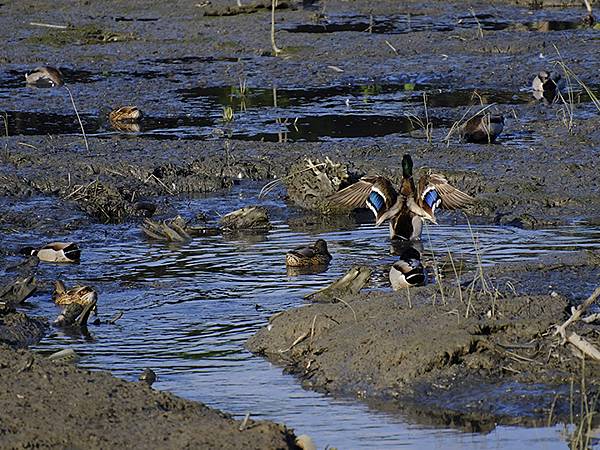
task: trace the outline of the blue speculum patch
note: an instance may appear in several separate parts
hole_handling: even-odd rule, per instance
[[[379,212],[383,209],[385,202],[384,198],[379,194],[377,192],[373,191],[369,196],[368,200],[372,205],[375,209],[375,210]]]
[[[435,190],[432,190],[426,193],[424,200],[425,202],[429,207],[433,207],[434,203],[439,199],[439,195],[438,194]]]

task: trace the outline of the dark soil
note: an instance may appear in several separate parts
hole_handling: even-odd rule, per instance
[[[55,362],[25,350],[16,351],[4,345],[0,345],[0,378],[2,382],[0,397],[3,407],[0,416],[0,447],[5,448],[84,448],[88,449],[111,448],[227,448],[231,449],[248,448],[262,449],[269,448],[296,448],[292,431],[271,422],[249,420],[242,428],[242,421],[234,420],[230,416],[199,403],[185,400],[168,393],[153,390],[145,382],[133,383],[120,380],[105,372],[91,372],[79,369],[67,363]]]

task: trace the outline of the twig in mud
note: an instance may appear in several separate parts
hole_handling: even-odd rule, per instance
[[[238,429],[240,431],[244,431],[246,427],[250,416],[250,412],[247,412],[243,420]]]
[[[384,42],[388,45],[396,55],[399,55],[398,51],[396,49],[389,41],[385,40]]]
[[[310,338],[312,339],[314,337],[315,323],[316,325],[317,314],[314,315],[311,327]]]
[[[124,314],[123,311],[119,311],[110,319],[109,319],[107,323],[112,325],[116,323],[119,319],[123,317]]]
[[[581,319],[583,322],[588,323],[592,323],[596,321],[600,321],[600,313],[594,313],[596,314],[592,314]]]
[[[478,28],[478,32],[477,34],[479,38],[483,38],[484,36],[483,29],[481,24],[473,8],[470,8],[470,12],[472,16],[475,20],[477,24]]]
[[[352,312],[356,323],[358,322],[356,313],[354,309],[353,309],[351,305],[342,299],[338,297],[335,297],[334,299],[342,303],[349,308]]]
[[[145,181],[144,179],[144,184],[145,184],[152,178],[154,178],[159,184],[163,186],[168,193],[172,195],[174,194],[156,175],[152,174],[151,173]]]
[[[460,277],[458,273],[457,272],[455,264],[449,247],[447,247],[448,249],[448,253],[452,268],[455,275],[459,297],[460,302],[464,304],[464,300],[463,298],[462,291],[460,283]]]
[[[562,325],[556,327],[554,334],[560,336],[563,344],[568,342],[578,349],[579,351],[593,359],[600,361],[600,351],[596,347],[574,332],[567,331],[567,327],[580,319],[583,314],[597,299],[600,295],[600,287],[597,287],[589,298],[584,301]]]
[[[73,107],[77,118],[81,128],[83,136],[86,149],[89,153],[89,147],[86,134],[79,114],[72,94],[69,88],[65,85],[63,87],[65,88],[68,93]]]
[[[37,150],[38,148],[35,146],[27,143],[21,142],[17,142],[17,145],[19,145],[35,149]]]
[[[283,350],[279,350],[279,353],[285,353],[289,351],[295,346],[297,345],[304,340],[309,336],[309,332],[306,332],[297,337],[296,339],[287,349]]]
[[[555,407],[559,394],[556,394],[551,405],[550,412],[549,410],[549,415],[547,425],[547,427],[550,427],[552,423],[552,420]]]
[[[45,23],[37,22],[30,22],[29,25],[56,29],[63,29],[63,30],[68,28],[68,26],[62,25],[58,25]]]
[[[71,197],[84,188],[84,185],[80,185],[79,187],[74,190],[63,199],[65,200]]]

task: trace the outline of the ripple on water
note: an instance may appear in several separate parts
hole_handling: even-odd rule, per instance
[[[265,203],[274,213],[274,228],[260,239],[225,236],[196,239],[180,245],[167,245],[146,240],[135,225],[94,225],[65,237],[81,242],[83,253],[81,265],[40,265],[40,279],[64,278],[68,284],[91,283],[100,290],[99,313],[106,318],[122,309],[124,316],[114,325],[91,326],[92,340],[70,336],[56,329],[36,348],[45,354],[68,346],[83,354],[81,366],[107,370],[133,381],[145,366],[153,368],[159,376],[156,387],[223,409],[239,417],[250,411],[254,417],[285,422],[300,433],[309,433],[321,447],[328,444],[345,448],[420,447],[461,448],[506,447],[517,441],[533,448],[564,448],[556,428],[527,430],[502,426],[487,435],[461,433],[454,430],[435,429],[409,424],[403,416],[370,410],[366,405],[349,400],[331,398],[302,389],[297,381],[266,361],[245,351],[242,344],[275,312],[303,304],[302,296],[327,284],[354,264],[367,264],[376,267],[375,289],[387,289],[384,270],[395,258],[390,255],[386,229],[363,223],[349,229],[312,234],[291,231],[286,222],[288,213],[283,202],[270,200]],[[485,267],[501,262],[534,261],[545,255],[600,248],[600,229],[580,226],[531,231],[499,226],[476,226],[444,224],[427,228],[424,234],[425,259],[444,256],[448,252],[468,265],[475,265],[479,254]],[[319,236],[327,240],[334,258],[327,271],[314,275],[291,276],[286,273],[283,256],[286,250],[315,240]],[[222,213],[239,207],[257,194],[238,187],[224,199],[213,197],[183,202],[180,209],[190,214],[202,209]],[[58,313],[47,291],[31,298],[33,313],[51,317]],[[32,240],[34,236],[9,234],[7,245],[16,246]],[[474,250],[474,235],[480,250]]]

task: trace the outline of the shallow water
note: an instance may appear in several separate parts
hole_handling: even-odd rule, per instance
[[[114,325],[90,326],[91,339],[69,335],[54,329],[36,348],[46,354],[70,346],[82,355],[80,366],[111,371],[116,375],[134,381],[144,367],[154,368],[159,378],[155,386],[243,417],[248,411],[256,418],[266,418],[286,423],[299,433],[309,433],[321,448],[328,444],[342,448],[395,448],[401,445],[410,447],[469,448],[506,447],[518,442],[539,449],[567,448],[560,435],[561,428],[531,429],[500,427],[489,434],[469,434],[453,430],[427,427],[407,422],[401,415],[375,411],[355,400],[333,398],[302,389],[295,378],[282,374],[282,370],[244,350],[243,344],[274,312],[304,304],[303,295],[327,284],[354,264],[367,264],[376,267],[371,289],[389,289],[384,272],[394,259],[390,254],[386,228],[377,228],[370,224],[347,225],[341,230],[316,230],[312,233],[296,231],[291,226],[299,216],[272,193],[272,198],[262,202],[269,210],[275,226],[268,234],[249,236],[215,236],[175,245],[153,242],[143,237],[137,225],[92,226],[64,236],[47,236],[79,241],[83,249],[81,265],[40,265],[38,276],[43,280],[64,279],[68,287],[80,282],[95,285],[100,292],[99,313],[103,320],[120,311],[125,315]],[[545,255],[572,252],[586,248],[600,249],[600,229],[578,226],[535,231],[493,226],[473,226],[473,232],[479,242],[483,264],[487,266],[506,261],[533,261]],[[448,217],[442,217],[442,225],[429,227],[425,235],[425,262],[432,262],[431,247],[439,258],[449,251],[470,266],[478,259],[468,225],[451,225]],[[286,273],[283,257],[285,251],[298,245],[314,241],[318,236],[327,239],[334,258],[328,270],[314,275],[291,276]],[[221,214],[256,201],[257,185],[242,183],[224,198],[215,196],[183,201],[176,205],[178,210],[189,217],[200,211]],[[47,290],[29,300],[31,313],[51,317],[58,314]],[[6,246],[15,247],[29,243],[33,236],[8,233]],[[33,199],[17,208],[37,208],[41,213],[53,203],[45,199]]]
[[[199,59],[192,57],[174,59],[142,60],[134,69],[101,73],[61,68],[79,106],[78,110],[85,130],[89,137],[114,138],[136,136],[153,139],[218,139],[224,136],[244,140],[284,142],[316,142],[329,140],[391,136],[423,139],[426,125],[446,133],[464,113],[453,108],[470,107],[469,116],[486,105],[497,104],[507,117],[513,116],[509,109],[519,108],[519,123],[537,119],[536,104],[527,85],[517,92],[469,87],[451,89],[441,80],[419,74],[397,74],[374,80],[347,80],[334,85],[293,88],[278,88],[274,86],[246,86],[242,78],[238,86],[198,86],[192,69]],[[8,135],[80,135],[81,129],[66,91],[62,89],[40,89],[25,86],[23,75],[30,67],[17,67],[0,72],[0,98],[4,101]],[[140,93],[137,100],[144,114],[137,128],[118,130],[109,123],[107,114],[115,105],[97,105],[98,92],[109,92],[116,86],[136,86],[143,80],[160,85],[160,92],[148,88]],[[580,86],[573,86],[574,117],[581,118],[598,113],[588,96]],[[499,145],[526,145],[531,143],[531,136],[521,134],[509,123],[499,141]],[[232,58],[200,58],[207,65],[226,65],[243,64]],[[93,110],[82,107],[79,98],[94,98]],[[224,123],[224,111],[227,107],[231,109],[233,120]],[[557,115],[562,105],[549,105],[550,113]],[[167,97],[169,102],[157,110],[155,104]],[[590,85],[589,89],[598,94],[598,85]],[[424,94],[428,110],[424,109]]]

